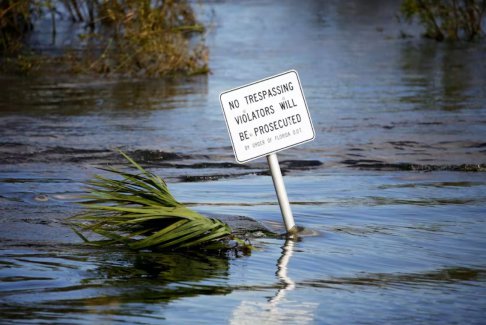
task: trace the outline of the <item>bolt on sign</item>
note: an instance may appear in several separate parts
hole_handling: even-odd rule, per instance
[[[221,93],[220,100],[236,159],[240,164],[313,140],[315,133],[297,72],[294,69],[286,72],[233,89]]]

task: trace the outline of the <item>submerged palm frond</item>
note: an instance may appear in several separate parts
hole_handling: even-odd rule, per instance
[[[74,226],[74,230],[83,240],[88,241],[82,233],[88,230],[102,236],[107,240],[95,241],[101,244],[109,244],[122,243],[133,249],[166,249],[185,248],[203,245],[231,235],[231,228],[225,223],[219,220],[206,217],[188,208],[176,200],[170,193],[164,180],[143,168],[123,152],[119,151],[131,164],[133,171],[123,171],[113,168],[100,168],[116,175],[118,179],[113,179],[98,175],[88,182],[88,193],[81,197],[86,200],[81,203],[87,209],[86,213],[73,217],[79,221]]]

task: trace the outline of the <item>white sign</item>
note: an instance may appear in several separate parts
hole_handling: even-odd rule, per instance
[[[298,75],[294,69],[286,72],[246,85],[224,92],[220,95],[220,99],[226,123],[231,140],[236,159],[239,164],[313,140],[315,136],[314,130]]]

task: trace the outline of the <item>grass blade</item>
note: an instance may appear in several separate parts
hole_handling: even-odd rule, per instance
[[[122,151],[117,151],[129,162],[130,171],[123,171],[113,168],[99,168],[104,171],[112,174],[113,178],[99,175],[95,175],[93,179],[87,182],[87,193],[81,196],[84,201],[79,204],[87,209],[86,213],[72,218],[77,221],[72,225],[75,232],[84,242],[90,242],[82,232],[92,232],[106,239],[93,242],[102,245],[110,245],[114,243],[122,243],[133,249],[174,249],[199,247],[227,237],[231,235],[231,228],[222,221],[206,217],[188,208],[176,200],[170,192],[165,181],[142,167]]]

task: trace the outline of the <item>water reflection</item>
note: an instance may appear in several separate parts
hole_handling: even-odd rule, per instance
[[[87,320],[93,315],[100,315],[113,321],[121,317],[126,322],[143,321],[143,318],[163,319],[163,308],[167,303],[185,297],[192,297],[200,295],[218,295],[231,293],[232,289],[224,285],[229,269],[229,257],[225,255],[212,255],[206,252],[188,254],[171,252],[158,253],[154,252],[138,252],[114,250],[88,250],[69,245],[62,247],[56,247],[43,252],[26,249],[5,249],[0,252],[0,299],[2,303],[2,319],[22,319],[51,320]]]
[[[463,282],[473,285],[486,279],[486,270],[463,267],[450,267],[421,273],[385,274],[370,274],[354,277],[333,278],[325,279],[306,280],[299,284],[306,287],[323,288],[339,288],[353,286],[401,287],[405,286],[408,288],[421,288],[425,285],[433,285],[441,282],[443,286],[437,286],[436,290],[444,290],[445,286]]]
[[[475,103],[474,94],[470,91],[474,88],[476,72],[471,71],[481,63],[480,52],[476,48],[477,44],[442,44],[442,46],[429,42],[421,41],[419,42],[410,42],[403,45],[401,53],[400,64],[403,71],[402,81],[411,91],[401,96],[401,101],[415,105],[419,108],[453,110],[468,108],[480,109],[479,102]]]
[[[295,239],[288,238],[282,248],[282,253],[277,263],[277,268],[276,275],[279,280],[278,288],[275,294],[266,301],[253,301],[243,300],[237,308],[233,312],[231,320],[231,324],[248,324],[252,323],[259,324],[286,324],[290,321],[294,324],[309,324],[314,322],[315,311],[319,305],[316,301],[295,300],[286,296],[296,288],[296,283],[292,279],[288,273],[290,260],[294,252]]]
[[[277,265],[277,270],[276,274],[280,280],[284,288],[278,290],[277,294],[272,298],[270,299],[270,303],[273,305],[279,304],[277,303],[284,298],[286,294],[286,292],[295,289],[295,283],[288,275],[288,264],[293,253],[294,244],[295,244],[293,239],[287,239],[285,244],[282,248],[282,255],[279,259]]]
[[[137,116],[151,110],[182,108],[195,105],[192,101],[197,101],[193,96],[206,96],[208,89],[208,76],[199,76],[188,79],[182,78],[143,80],[95,80],[81,77],[73,79],[72,77],[64,79],[62,76],[57,78],[39,77],[35,83],[31,80],[0,78],[0,114],[25,113],[33,114],[46,113],[67,116],[74,116],[86,114],[112,114],[118,112]]]

